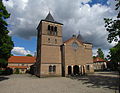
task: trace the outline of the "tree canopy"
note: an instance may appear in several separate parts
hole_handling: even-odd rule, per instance
[[[103,59],[104,59],[104,54],[102,50],[100,49],[102,48],[98,48],[97,53],[97,57],[99,57]]]
[[[118,42],[116,41],[120,41],[120,10],[119,12],[120,6],[120,0],[114,0],[117,2],[115,10],[118,10],[118,14],[115,20],[114,20],[111,18],[104,18],[105,22],[105,25],[106,29],[109,33],[108,38],[107,38],[109,43],[111,43],[113,41]]]
[[[25,55],[28,56],[32,57],[32,55],[30,54]]]
[[[119,12],[120,8],[120,0],[114,0],[116,1],[116,5],[114,6],[116,6],[115,10],[118,11],[118,15],[117,15],[115,20],[114,20],[111,18],[107,18],[103,19],[105,20],[105,25],[106,29],[109,33],[108,38],[107,38],[109,43],[113,42],[114,41],[118,43],[112,48],[111,48],[109,53],[111,54],[108,56],[111,61],[114,62],[115,66],[116,69],[118,65],[118,62],[120,62],[120,10]]]
[[[6,62],[11,55],[11,50],[12,50],[14,45],[12,40],[10,36],[7,34],[9,33],[8,28],[7,30],[8,25],[6,21],[10,16],[10,15],[7,11],[5,6],[3,4],[2,0],[0,0],[0,57],[1,61],[0,59],[0,64],[6,63],[5,62],[6,59]],[[1,64],[0,66],[2,66]]]

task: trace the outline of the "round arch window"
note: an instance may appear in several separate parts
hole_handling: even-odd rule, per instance
[[[73,42],[72,45],[73,49],[75,49],[75,50],[80,46],[75,42]]]

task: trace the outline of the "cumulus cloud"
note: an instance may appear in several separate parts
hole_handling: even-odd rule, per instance
[[[9,28],[11,30],[10,35],[16,35],[22,38],[29,39],[36,36],[36,29],[41,19],[44,19],[48,13],[50,11],[54,17],[55,20],[64,24],[63,29],[63,40],[65,40],[71,37],[73,33],[74,34],[78,34],[79,30],[83,37],[85,42],[86,41],[92,43],[95,48],[99,48],[108,49],[112,47],[112,44],[110,44],[107,42],[107,38],[108,34],[105,30],[104,23],[104,18],[111,17],[111,18],[116,16],[116,12],[114,10],[114,1],[112,0],[108,0],[108,5],[95,4],[91,6],[87,3],[91,1],[92,0],[57,0],[59,1],[53,0],[10,0],[7,2],[4,1],[4,3],[11,14],[11,18],[8,21],[10,25]]]
[[[34,55],[28,50],[27,50],[23,47],[15,47],[12,49],[12,53],[16,55],[24,55],[24,56],[28,54]]]

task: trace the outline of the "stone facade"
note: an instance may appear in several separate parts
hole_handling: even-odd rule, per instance
[[[85,43],[81,41],[76,37],[75,36],[64,42],[62,40],[62,25],[64,25],[55,21],[54,20],[50,13],[49,13],[45,20],[41,20],[39,25],[38,26],[37,31],[38,29],[37,46],[37,56],[35,66],[36,67],[35,74],[36,75],[40,77],[41,76],[65,76],[69,74],[68,72],[70,72],[68,68],[69,67],[71,67],[71,74],[77,74],[91,72],[95,72],[93,71],[92,62],[93,62],[92,57],[92,44]],[[79,71],[78,72],[77,69],[78,68]],[[88,68],[88,70],[85,69]],[[75,73],[75,71],[77,71],[77,72]],[[88,67],[89,64],[89,69]]]

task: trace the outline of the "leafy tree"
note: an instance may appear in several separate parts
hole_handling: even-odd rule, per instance
[[[25,55],[31,57],[33,56],[30,54]]]
[[[109,54],[111,55],[108,55],[109,59],[110,59],[112,64],[113,64],[113,70],[117,70],[118,64],[119,61],[120,63],[120,43],[119,41],[117,45],[115,45],[112,49],[111,47]]]
[[[7,67],[8,63],[5,59],[0,59],[0,68],[4,68]]]
[[[99,57],[103,59],[104,59],[104,54],[102,50],[100,49],[102,48],[98,48],[97,53],[97,57]]]
[[[93,56],[93,59],[97,58],[95,57],[97,56]]]
[[[106,29],[109,33],[108,38],[107,38],[109,43],[113,42],[113,41],[117,42],[117,46],[116,44],[113,48],[111,48],[109,53],[111,54],[108,56],[111,61],[115,63],[113,64],[116,64],[116,68],[115,66],[116,69],[119,61],[120,63],[120,10],[119,12],[120,6],[120,0],[114,0],[116,1],[116,6],[115,4],[116,8],[114,9],[118,11],[118,15],[117,15],[115,20],[109,19],[111,18],[107,18],[103,19],[105,20],[105,25]]]
[[[108,61],[107,57],[103,59],[106,61]]]
[[[107,40],[108,38],[108,42],[112,43],[111,42],[113,41],[118,42],[116,41],[120,41],[120,10],[119,12],[120,4],[120,0],[114,0],[117,1],[116,8],[114,9],[119,11],[116,19],[114,20],[113,20],[110,18],[104,18],[105,22],[105,25],[106,29],[109,33]]]
[[[0,0],[0,67],[4,66],[2,65],[6,63],[11,54],[11,50],[12,50],[14,45],[12,41],[10,36],[8,35],[9,31],[7,29],[8,23],[7,25],[6,18],[7,20],[10,16],[10,15],[7,11],[4,5],[3,4],[2,0]]]
[[[14,54],[9,55],[12,56],[14,56]]]

